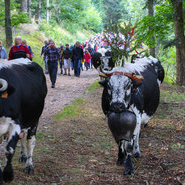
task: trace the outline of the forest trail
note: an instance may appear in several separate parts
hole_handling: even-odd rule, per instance
[[[49,75],[46,75],[48,89],[48,93],[46,98],[44,110],[41,117],[39,126],[40,125],[41,127],[43,124],[47,124],[48,122],[52,120],[52,116],[53,116],[60,112],[63,108],[69,104],[75,99],[82,96],[86,88],[89,86],[98,79],[98,74],[97,70],[93,69],[94,70],[90,69],[90,70],[81,72],[81,76],[80,78],[74,77],[73,72],[73,70],[70,77],[69,76],[59,75],[57,77],[56,88],[54,89],[51,88],[51,83],[49,79]]]

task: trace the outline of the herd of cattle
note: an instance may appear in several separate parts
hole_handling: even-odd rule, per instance
[[[108,119],[108,125],[118,145],[118,156],[117,165],[125,165],[124,175],[134,174],[134,169],[132,164],[131,157],[140,157],[141,155],[139,147],[139,139],[141,124],[148,122],[155,112],[159,104],[160,92],[159,88],[164,78],[164,70],[159,61],[152,57],[137,58],[133,63],[126,63],[121,67],[115,67],[112,60],[111,51],[102,49],[94,53],[92,60],[93,65],[98,71],[103,80],[99,82],[104,89],[102,96],[102,108],[104,113]],[[6,157],[6,164],[2,172],[0,168],[0,185],[4,182],[8,182],[12,181],[14,177],[12,165],[12,160],[18,140],[21,140],[21,152],[19,161],[26,163],[24,171],[29,174],[34,173],[34,167],[32,159],[35,145],[35,137],[39,119],[42,113],[47,93],[47,88],[45,76],[42,69],[38,64],[22,58],[14,60],[0,63],[0,137],[4,137],[6,135],[8,137],[5,151]]]

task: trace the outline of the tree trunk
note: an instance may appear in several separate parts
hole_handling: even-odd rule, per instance
[[[173,0],[172,0],[174,16],[175,33],[176,41],[176,63],[177,67],[176,76],[176,81],[178,85],[185,85],[185,42],[184,27],[183,10],[183,0],[177,0],[179,1]]]
[[[50,16],[49,5],[50,7],[49,3],[50,5],[49,0],[46,0],[46,20],[48,24],[49,22]]]
[[[12,44],[12,32],[11,21],[11,17],[10,4],[10,0],[5,0],[5,28],[6,40],[6,44],[9,48]]]
[[[154,16],[154,0],[148,0],[148,16]],[[150,47],[149,50],[150,48],[150,55],[154,57],[155,57],[155,46],[154,48]],[[149,27],[149,30],[152,30],[152,27]],[[151,37],[155,40],[155,36]]]
[[[27,0],[27,8],[29,17],[31,20],[31,0]]]
[[[27,0],[21,0],[21,8],[22,12],[28,13],[27,12]]]
[[[40,24],[41,22],[41,0],[38,1],[37,14],[37,23]]]

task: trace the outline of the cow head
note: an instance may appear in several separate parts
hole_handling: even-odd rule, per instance
[[[110,112],[112,112],[119,113],[124,112],[127,110],[131,102],[131,97],[133,89],[134,90],[139,86],[141,85],[142,80],[142,76],[135,75],[127,73],[119,72],[111,72],[100,75],[102,74],[99,75],[105,78],[107,77],[108,78],[104,80],[100,82],[99,82],[107,91],[108,96],[109,94]]]
[[[101,49],[103,50],[98,50],[100,51],[94,53],[92,57],[92,63],[97,70],[99,67],[100,71],[106,70],[104,71],[109,71],[113,69],[114,65],[112,58],[112,54],[111,51],[107,50],[103,48]]]

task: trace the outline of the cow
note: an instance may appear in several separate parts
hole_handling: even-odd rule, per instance
[[[94,53],[92,56],[92,64],[95,68],[96,70],[97,68],[98,72],[102,72],[102,70],[109,71],[113,69],[114,65],[114,63],[112,59],[112,54],[110,50],[110,49],[101,48],[99,49],[95,52]]]
[[[116,67],[111,71],[102,71],[104,72],[103,76],[100,72],[100,76],[107,77],[106,79],[99,82],[104,88],[102,96],[102,108],[104,113],[108,119],[108,124],[111,131],[118,145],[118,156],[117,165],[125,165],[125,169],[124,174],[129,175],[134,173],[134,170],[131,159],[132,156],[137,157],[135,158],[141,157],[139,146],[139,139],[141,124],[146,124],[151,118],[154,114],[159,104],[160,94],[160,86],[163,81],[164,77],[164,70],[161,64],[157,59],[150,56],[149,58],[145,57],[140,59],[136,59],[135,64],[129,63],[125,63],[124,67]]]
[[[30,174],[34,172],[34,167],[32,158],[36,140],[35,137],[39,119],[42,113],[44,107],[45,99],[47,93],[47,89],[46,80],[42,69],[36,62],[32,62],[28,59],[21,58],[17,59],[0,63],[0,137],[8,134],[8,139],[5,151],[6,159],[6,164],[4,168],[3,173],[0,168],[0,184],[2,184],[2,181],[7,182],[12,181],[14,177],[12,165],[12,160],[18,140],[21,139],[21,153],[19,161],[22,162],[26,162],[25,169],[24,168],[25,173]]]

